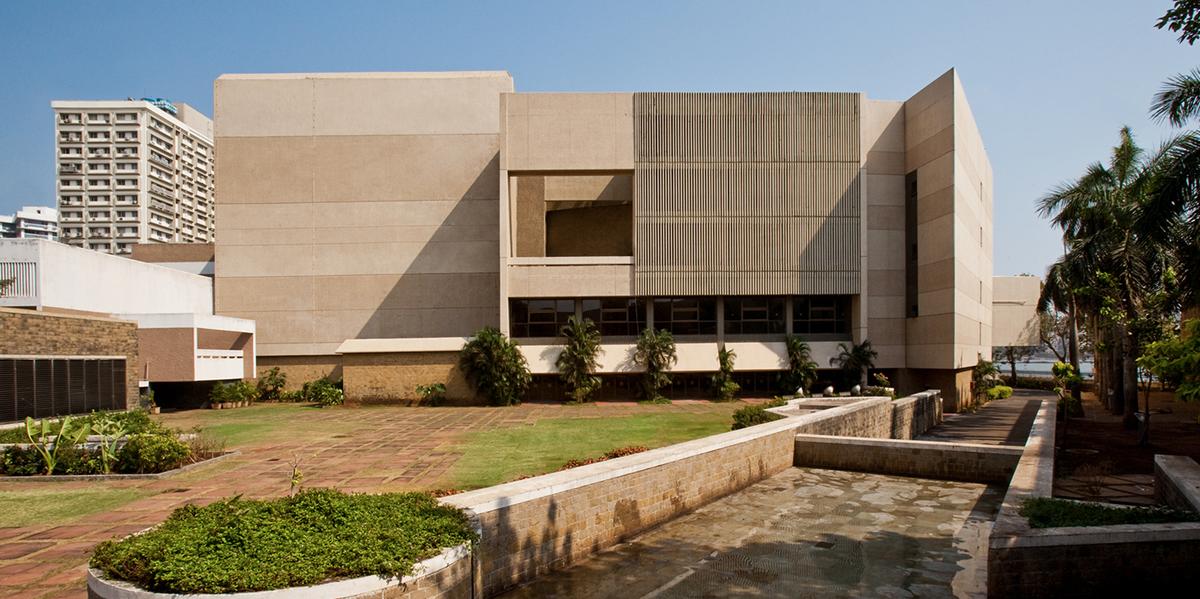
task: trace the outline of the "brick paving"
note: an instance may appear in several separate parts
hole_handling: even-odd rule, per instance
[[[455,448],[465,433],[526,425],[548,418],[609,418],[652,413],[731,413],[740,405],[681,400],[669,405],[641,405],[631,402],[607,402],[585,406],[567,406],[549,403],[530,403],[508,408],[468,407],[422,408],[377,407],[302,411],[294,420],[306,433],[284,440],[265,440],[236,447],[241,455],[164,480],[72,483],[6,483],[0,490],[65,489],[104,485],[114,488],[136,488],[151,494],[107,512],[88,515],[65,524],[0,528],[0,597],[40,598],[85,598],[86,563],[92,547],[100,541],[129,534],[161,522],[172,510],[188,503],[204,505],[234,494],[256,499],[283,495],[289,491],[292,461],[300,457],[305,487],[333,487],[352,492],[380,492],[437,488],[461,454]]]

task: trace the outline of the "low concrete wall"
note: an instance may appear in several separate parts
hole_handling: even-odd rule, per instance
[[[185,597],[192,599],[452,599],[474,599],[475,578],[474,557],[468,544],[446,549],[438,555],[414,565],[414,573],[399,580],[370,576],[335,581],[317,585],[256,592],[220,594],[190,594],[184,595],[146,591],[127,583],[106,579],[96,569],[89,569],[87,583],[89,599],[174,599]]]
[[[939,390],[929,390],[896,400],[892,404],[892,422],[891,439],[913,439],[942,423],[943,417],[943,401]]]
[[[643,531],[766,478],[792,466],[796,431],[826,430],[839,434],[887,437],[891,429],[891,400],[887,398],[866,398],[849,401],[845,405],[662,448],[630,456],[447,497],[444,503],[472,510],[478,516],[482,532],[479,553],[483,597],[492,596],[554,569],[561,569]]]
[[[881,474],[973,482],[1008,483],[1022,454],[1022,448],[1000,446],[923,441],[867,439],[838,436],[797,435],[795,442],[794,466],[866,472]]]
[[[1175,596],[1179,591],[1200,584],[1200,572],[1194,565],[1200,557],[1200,523],[1181,523],[1033,529],[1019,513],[1021,505],[1030,498],[1052,496],[1056,402],[1043,401],[993,528],[988,555],[988,585],[990,597],[1090,597],[1129,593],[1153,596]]]
[[[1155,464],[1155,496],[1158,501],[1173,508],[1200,512],[1200,464],[1187,456],[1156,455],[1154,460]]]

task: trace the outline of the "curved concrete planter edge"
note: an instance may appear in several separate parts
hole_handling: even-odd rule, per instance
[[[251,592],[222,594],[177,594],[146,591],[128,583],[106,579],[98,570],[88,568],[87,584],[90,598],[109,599],[311,599],[346,598],[382,591],[391,587],[411,585],[452,565],[463,559],[471,559],[472,548],[467,543],[443,550],[440,554],[414,564],[414,573],[399,580],[393,578],[389,579],[374,575],[334,581],[317,585]]]

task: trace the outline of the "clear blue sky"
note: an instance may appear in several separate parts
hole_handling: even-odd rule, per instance
[[[1146,116],[1152,95],[1169,75],[1200,65],[1200,49],[1177,44],[1172,34],[1152,28],[1169,0],[1006,1],[708,2],[355,2],[351,1],[57,2],[7,0],[0,5],[0,198],[0,214],[24,204],[54,204],[52,100],[159,96],[189,103],[211,115],[212,81],[222,73],[255,72],[453,70],[508,70],[520,91],[666,90],[671,91],[786,90],[862,91],[877,99],[904,99],[952,66],[958,69],[984,138],[995,173],[995,274],[1040,273],[1059,254],[1059,236],[1034,213],[1034,201],[1051,186],[1079,174],[1087,163],[1106,157],[1121,124],[1130,124],[1145,147],[1155,146],[1169,131]]]

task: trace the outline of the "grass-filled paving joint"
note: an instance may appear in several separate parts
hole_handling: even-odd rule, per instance
[[[464,512],[438,503],[430,495],[419,493],[397,493],[376,495],[348,494],[333,490],[305,490],[292,497],[273,500],[228,499],[203,507],[187,505],[175,511],[163,524],[145,533],[100,544],[95,550],[90,563],[108,578],[126,581],[150,591],[169,593],[223,593],[273,590],[370,575],[397,578],[411,573],[415,563],[434,556],[444,549],[478,540]]]
[[[1020,509],[1020,515],[1028,519],[1032,528],[1044,528],[1117,525],[1128,524],[1146,524],[1200,521],[1200,513],[1161,508],[1136,508],[1108,507],[1101,505],[1049,498],[1034,498],[1025,502]]]

